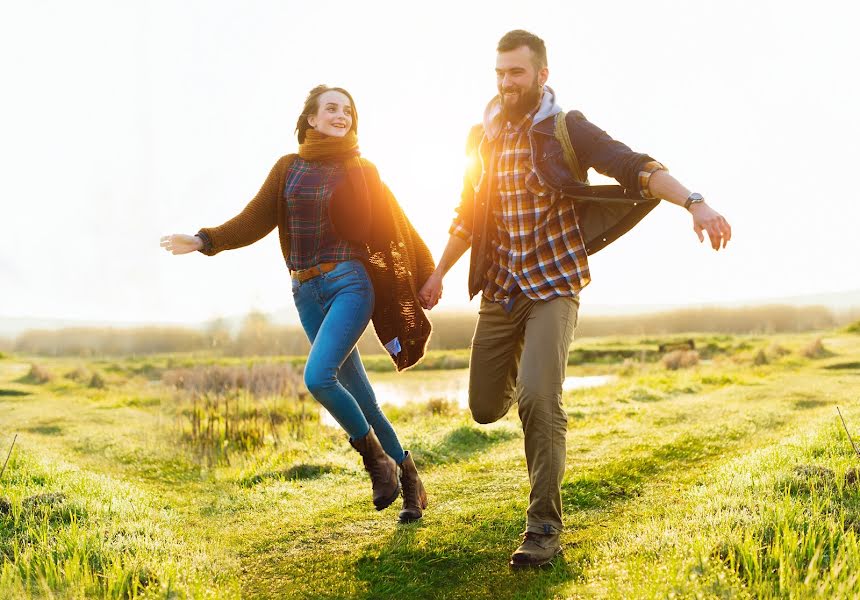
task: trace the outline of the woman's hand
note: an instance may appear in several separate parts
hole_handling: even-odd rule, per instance
[[[172,234],[170,235],[161,237],[160,245],[167,251],[175,255],[186,254],[203,249],[203,241],[198,237],[193,235],[179,234]]]
[[[424,284],[418,294],[419,301],[422,307],[427,310],[432,309],[438,302],[442,295],[442,275],[437,271],[433,272]]]

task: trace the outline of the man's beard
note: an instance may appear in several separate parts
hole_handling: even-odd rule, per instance
[[[537,105],[540,99],[543,86],[538,84],[536,77],[534,83],[530,88],[509,88],[499,89],[503,116],[510,121],[516,121],[520,119]],[[513,102],[504,96],[505,91],[519,92],[518,96]]]

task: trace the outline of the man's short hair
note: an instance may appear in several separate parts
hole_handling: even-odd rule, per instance
[[[540,69],[548,66],[546,49],[544,41],[539,37],[525,30],[514,30],[508,32],[498,41],[497,52],[505,52],[517,49],[523,46],[527,46],[533,52],[533,59],[536,69]]]

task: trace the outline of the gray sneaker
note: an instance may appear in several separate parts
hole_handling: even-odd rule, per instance
[[[555,556],[561,553],[560,538],[560,534],[542,534],[531,532],[525,532],[523,542],[519,547],[512,555],[509,565],[512,569],[535,567],[543,566],[551,562]]]

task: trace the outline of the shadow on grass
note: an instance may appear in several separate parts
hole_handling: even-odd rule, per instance
[[[726,446],[732,443],[736,436],[700,436],[684,435],[672,441],[654,448],[644,456],[627,458],[609,463],[592,473],[580,476],[562,484],[562,498],[566,509],[580,509],[584,510],[605,508],[617,502],[640,495],[643,487],[651,480],[659,478],[661,474],[690,466],[721,453]]]
[[[792,408],[796,410],[806,410],[816,408],[824,405],[831,404],[828,401],[822,400],[813,393],[803,392],[795,392],[789,397],[793,401]]]
[[[33,433],[36,433],[44,435],[57,435],[61,434],[63,430],[60,426],[48,423],[45,423],[26,428],[26,431]]]
[[[465,526],[456,537],[449,537],[440,543],[429,544],[417,535],[422,525],[416,524],[398,528],[379,550],[373,549],[355,563],[355,578],[367,584],[366,592],[358,597],[368,600],[391,598],[443,598],[534,599],[554,597],[558,587],[582,576],[588,557],[581,549],[570,547],[550,565],[540,569],[512,571],[508,566],[510,554],[520,542],[519,537],[510,534],[523,526],[520,517],[490,526]]]
[[[465,524],[453,535],[448,531],[431,541],[418,533],[423,524],[399,528],[381,547],[372,547],[355,563],[355,577],[367,585],[360,598],[486,598],[494,600],[553,598],[560,588],[580,578],[591,559],[588,548],[568,545],[564,554],[548,569],[512,573],[507,566],[510,553],[518,543],[516,532],[523,526],[519,517],[511,517]],[[683,435],[667,443],[644,450],[643,455],[614,461],[593,472],[567,482],[561,487],[566,511],[603,509],[638,496],[649,482],[666,479],[672,473],[683,471],[723,452],[742,435],[736,432],[704,435]],[[508,512],[500,508],[498,514]]]
[[[823,367],[824,369],[833,370],[853,370],[855,369],[860,370],[860,362],[849,362],[845,363],[840,363],[829,365]]]
[[[0,397],[18,397],[27,396],[31,395],[31,392],[21,391],[22,390],[4,389],[0,389]]]
[[[243,487],[251,487],[265,481],[276,480],[310,480],[318,478],[329,473],[341,473],[346,471],[339,467],[328,465],[304,464],[299,464],[287,469],[272,471],[251,476],[244,478],[239,481],[239,485]]]
[[[494,429],[488,430],[480,429],[467,425],[463,425],[446,434],[442,440],[435,444],[425,446],[419,442],[413,446],[416,465],[420,467],[435,465],[455,463],[469,458],[488,449],[496,444],[520,437],[520,433],[505,429]]]

